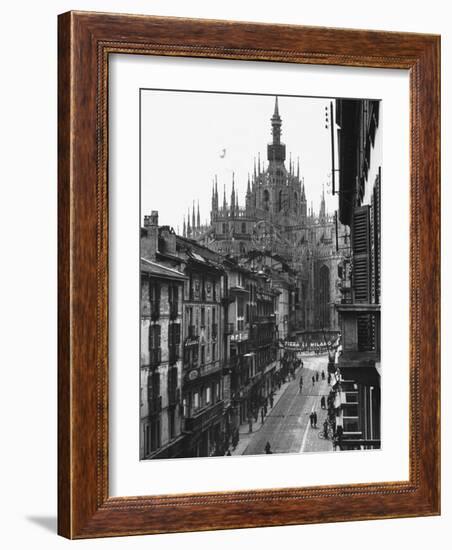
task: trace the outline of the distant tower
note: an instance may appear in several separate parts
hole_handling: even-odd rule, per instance
[[[197,229],[199,230],[201,226],[200,219],[200,212],[199,201],[198,199],[197,212]]]
[[[231,211],[231,215],[233,215],[236,204],[235,185],[234,177],[234,173],[233,171],[232,178],[232,185],[231,198],[230,207]]]
[[[307,213],[307,203],[305,191],[304,178],[302,178],[302,186],[300,204],[300,214],[302,219],[302,223],[306,223]]]
[[[227,210],[226,191],[226,185],[224,185],[224,191],[223,204],[223,208],[225,214]]]
[[[278,101],[278,97],[276,95],[275,102],[275,106],[273,115],[271,119],[272,131],[272,135],[273,139],[271,144],[268,144],[267,149],[267,157],[269,162],[275,161],[279,163],[284,163],[286,156],[286,149],[285,145],[281,141],[281,130],[282,122],[279,113]]]
[[[322,188],[322,194],[320,206],[319,218],[320,222],[325,222],[326,218],[326,211],[325,200],[324,185]]]
[[[247,210],[250,210],[251,208],[251,196],[250,177],[248,173],[248,175],[247,189],[246,196],[245,205]]]
[[[184,237],[188,236],[186,234],[186,225],[185,216],[184,214],[183,223],[183,237]]]

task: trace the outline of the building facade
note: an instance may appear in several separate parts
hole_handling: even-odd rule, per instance
[[[142,249],[149,258],[141,258],[141,345],[140,368],[140,458],[168,458],[180,456],[183,451],[183,424],[181,392],[182,382],[181,340],[183,318],[182,300],[185,276],[176,270],[156,261],[158,219],[155,212],[148,220],[142,234]]]
[[[340,127],[339,170],[339,216],[342,223],[350,228],[350,248],[340,266],[342,298],[337,308],[341,330],[341,349],[336,362],[338,381],[336,389],[337,424],[342,432],[341,445],[342,449],[381,448],[380,413],[381,398],[380,331],[381,283],[381,214],[380,209],[381,187],[381,135],[379,131],[380,105],[378,101],[362,100],[336,100],[337,121]]]
[[[223,269],[217,258],[209,251],[203,247],[181,237],[177,237],[176,248],[177,255],[183,260],[181,267],[186,277],[184,292],[183,369],[183,411],[186,440],[184,456],[209,456],[223,454],[224,425],[223,372],[224,350],[222,341],[223,323],[222,299],[223,291]]]

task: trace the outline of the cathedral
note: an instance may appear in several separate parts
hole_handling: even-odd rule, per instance
[[[286,162],[286,146],[281,140],[282,124],[277,96],[271,121],[272,142],[267,145],[267,162],[255,161],[252,176],[248,176],[247,189],[244,202],[240,202],[233,173],[231,195],[228,203],[225,188],[220,200],[217,179],[213,181],[211,204],[210,223],[201,224],[199,206],[195,216],[195,205],[183,224],[183,236],[194,240],[223,255],[236,258],[245,263],[251,258],[262,257],[273,258],[288,267],[294,275],[296,291],[295,302],[297,306],[296,325],[293,329],[299,334],[310,334],[322,331],[334,332],[338,330],[338,321],[334,303],[341,300],[339,274],[344,256],[349,244],[346,229],[334,216],[327,213],[323,188],[318,216],[311,207],[308,211],[304,180],[300,175],[300,164],[298,159],[295,167],[291,157]]]

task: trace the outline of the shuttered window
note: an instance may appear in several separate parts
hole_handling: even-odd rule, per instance
[[[161,329],[160,325],[151,325],[149,328],[149,349],[152,350],[159,349],[161,346]]]
[[[370,270],[369,253],[370,249],[369,234],[369,205],[355,208],[353,215],[353,283],[355,302],[369,303],[370,299],[369,293],[370,289]]]
[[[160,305],[161,291],[160,284],[154,280],[150,279],[149,284],[149,294],[151,314],[151,320],[157,320],[160,315]]]

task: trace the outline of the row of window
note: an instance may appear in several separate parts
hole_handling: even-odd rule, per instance
[[[209,280],[204,276],[194,276],[190,273],[188,281],[185,286],[185,298],[190,300],[211,301],[217,301],[218,291],[217,282]]]
[[[226,235],[232,231],[233,232],[235,232],[235,226],[232,226],[230,230],[229,227],[227,223],[222,223],[221,230],[222,234],[225,235]],[[241,225],[241,233],[243,234],[247,234],[247,224],[244,222],[242,222]]]
[[[221,387],[219,381],[204,385],[197,389],[187,394],[183,401],[183,417],[188,418],[200,410],[216,403],[221,400]],[[162,429],[161,431],[162,415],[160,410],[155,414],[151,414],[143,429],[144,451],[145,456],[148,456],[159,449],[162,445]],[[168,432],[169,440],[174,439],[178,434],[176,423],[177,419],[177,411],[176,407],[170,407],[166,410],[168,425]],[[154,375],[150,375],[150,379],[151,395],[154,395],[154,388],[159,388],[159,382],[155,382],[158,378]]]
[[[149,327],[149,342],[150,364],[152,366],[157,366],[161,361],[161,325],[157,324],[151,324]],[[181,327],[179,323],[170,323],[168,326],[168,360],[170,364],[174,364],[179,358],[179,354],[181,339]]]
[[[256,364],[257,370],[262,370],[268,365],[272,362],[276,360],[276,350],[273,348],[265,348],[267,349],[259,350],[256,354]]]
[[[202,308],[190,306],[186,308],[186,323],[187,329],[186,331],[189,337],[198,336],[200,328],[206,328],[205,335],[208,340],[217,338],[218,334],[217,313],[216,307],[200,307]]]
[[[216,381],[202,386],[192,391],[187,393],[183,400],[183,416],[186,418],[190,417],[198,411],[208,406],[212,405],[221,400],[221,389],[220,382]]]
[[[155,321],[160,318],[161,310],[161,303],[162,285],[160,282],[153,279],[149,279],[148,286],[150,309],[150,315],[152,320]],[[171,320],[177,318],[179,310],[179,285],[175,283],[171,283],[166,286],[168,294],[169,312]]]
[[[210,344],[203,344],[199,346],[197,344],[188,346],[184,349],[184,366],[198,366],[199,354],[200,356],[200,364],[203,365],[207,362],[215,361],[218,359],[217,354],[217,345],[215,341]]]

